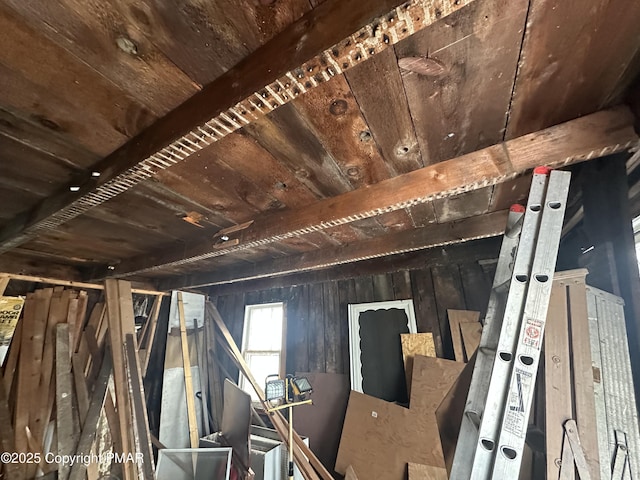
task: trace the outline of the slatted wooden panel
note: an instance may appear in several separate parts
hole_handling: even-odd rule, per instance
[[[227,294],[216,297],[216,304],[237,343],[241,345],[245,305],[282,301],[287,303],[287,325],[286,372],[303,371],[329,373],[349,373],[349,354],[348,304],[413,298],[418,331],[434,333],[434,342],[437,354],[442,357],[443,351],[437,339],[441,337],[440,324],[440,312],[445,316],[447,338],[450,338],[446,309],[451,308],[469,309],[480,301],[481,296],[490,294],[480,285],[478,294],[472,294],[473,287],[465,272],[473,271],[475,280],[491,281],[475,261],[451,267],[368,275],[350,279],[301,284],[286,287],[266,288],[262,290]],[[463,281],[467,281],[467,295],[462,287]],[[477,300],[468,302],[466,296]],[[211,292],[215,297],[215,287]],[[452,348],[449,358],[453,358]],[[228,365],[230,371],[236,371]]]

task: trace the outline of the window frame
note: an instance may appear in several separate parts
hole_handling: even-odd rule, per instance
[[[284,378],[286,374],[286,349],[287,327],[287,313],[286,302],[282,301],[275,302],[248,304],[244,305],[243,331],[242,331],[241,354],[248,366],[247,353],[264,354],[279,353],[279,369],[278,373],[280,378]],[[251,311],[256,309],[277,306],[282,305],[282,334],[280,350],[247,350],[248,336],[248,328]],[[238,383],[239,387],[245,391],[250,388],[250,384],[243,374],[239,373]],[[264,385],[259,386],[264,390]]]

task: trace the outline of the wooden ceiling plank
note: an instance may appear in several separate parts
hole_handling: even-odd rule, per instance
[[[210,83],[280,31],[308,11],[311,7],[306,0],[286,0],[269,4],[247,0],[217,0],[213,2],[197,0],[186,0],[177,5],[172,2],[159,2],[152,0],[121,0],[125,14],[134,17],[135,26],[174,63],[192,79],[202,85]]]
[[[99,156],[78,144],[73,138],[61,132],[56,132],[34,121],[27,119],[27,115],[5,108],[0,108],[0,135],[23,144],[28,147],[51,156],[60,163],[73,169],[80,170],[88,168],[100,159]]]
[[[395,55],[393,49],[388,49],[345,73],[346,78],[369,127],[369,132],[377,145],[392,172],[392,176],[412,171],[424,165],[411,117]]]
[[[0,233],[0,251],[16,246],[37,234],[74,217],[187,157],[245,124],[253,121],[317,85],[384,50],[389,46],[473,1],[469,0],[444,0],[436,6],[428,0],[412,0],[398,7],[398,0],[377,0],[368,2],[329,0],[307,14],[230,70],[95,166],[100,175],[99,179],[89,178],[74,192],[62,190],[32,211],[17,218]],[[61,23],[57,2],[48,2],[35,10],[53,24]],[[11,6],[26,15],[33,12],[33,3],[11,0]],[[64,18],[59,30],[66,33],[77,26],[74,18]],[[103,63],[121,72],[120,63],[112,61],[113,56],[106,55]],[[94,38],[85,38],[83,44],[99,46],[102,54],[105,46]],[[69,0],[80,13],[85,13],[85,1]],[[94,15],[83,19],[91,26],[97,21]],[[96,30],[103,30],[104,25],[96,25]]]
[[[506,134],[507,139],[517,137],[575,117],[587,114],[605,107],[612,99],[612,94],[623,89],[621,82],[628,82],[632,79],[624,75],[638,51],[637,27],[640,22],[640,3],[623,0],[598,0],[586,2],[564,2],[553,0],[535,0],[531,5],[522,52]]]
[[[170,264],[187,263],[261,245],[315,231],[321,231],[333,225],[342,225],[366,218],[370,218],[414,204],[454,195],[507,181],[541,164],[555,168],[626,150],[637,144],[638,138],[633,128],[633,116],[627,107],[618,107],[575,120],[454,159],[439,163],[360,189],[318,202],[310,207],[283,211],[259,217],[246,229],[230,234],[231,246],[212,249],[211,241],[205,240],[178,253],[169,251],[125,261],[112,273],[119,275],[151,270]]]
[[[119,88],[90,68],[84,63],[44,36],[42,28],[35,29],[26,25],[22,19],[3,4],[0,8],[0,27],[4,48],[0,49],[0,63],[18,75],[59,98],[70,105],[76,106],[77,116],[90,124],[95,123],[103,129],[112,130],[114,138],[120,138],[123,142],[151,124],[157,117],[126,93],[126,89]],[[115,149],[119,144],[111,145],[111,150]],[[73,82],[70,86],[70,77]]]
[[[324,198],[349,191],[352,187],[346,176],[340,169],[335,159],[324,147],[315,133],[311,130],[292,104],[287,104],[265,117],[258,119],[249,125],[244,126],[244,130],[277,159],[285,164],[296,176],[303,183],[319,197]]]
[[[57,93],[34,83],[19,73],[0,63],[0,104],[2,108],[25,112],[29,112],[30,117],[45,127],[55,132],[61,132],[72,137],[85,149],[90,149],[100,155],[106,155],[127,141],[127,137],[114,129],[112,125],[107,122],[102,118],[92,116],[82,109],[81,105],[70,103],[59,97]]]
[[[504,232],[508,211],[500,211],[447,224],[435,225],[409,231],[394,233],[350,245],[309,252],[301,255],[282,258],[248,267],[240,267],[229,271],[193,275],[181,280],[168,282],[166,288],[198,287],[243,281],[320,269],[342,264],[452,244],[470,240],[497,236]]]
[[[415,129],[425,165],[457,157],[500,142],[503,138],[529,2],[528,0],[489,0],[473,4],[396,45],[395,52],[400,62],[409,59],[419,59],[424,62],[426,71],[419,73],[406,68],[400,69]]]
[[[76,0],[66,0],[58,2],[26,2],[19,0],[7,0],[7,4],[35,28],[39,28],[53,42],[63,47],[111,82],[140,100],[151,111],[158,115],[164,114],[198,91],[199,87],[160,52],[140,31],[139,25],[141,21],[129,12],[121,2],[107,2]],[[44,23],[49,28],[40,28]]]
[[[326,149],[336,161],[341,171],[353,189],[376,183],[392,176],[392,172],[379,152],[352,92],[344,76],[339,75],[294,100],[292,104],[308,125],[312,128],[315,135]]]

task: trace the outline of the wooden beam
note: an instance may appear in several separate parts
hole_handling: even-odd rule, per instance
[[[33,276],[8,273],[0,273],[0,277],[6,277],[10,280],[14,280],[47,284],[65,286],[98,290],[104,290],[105,286],[101,284],[90,283],[77,281],[72,281],[40,276]],[[138,294],[161,296],[167,296],[169,293],[153,290],[132,288],[130,292]]]
[[[198,448],[199,443],[198,428],[195,405],[190,358],[187,337],[186,324],[182,292],[177,292],[177,298],[178,304],[182,359],[184,373],[185,393],[188,417],[189,435],[191,448]]]
[[[177,251],[173,249],[156,254],[140,256],[121,263],[111,274],[121,276],[150,271],[166,266],[179,265],[255,247],[366,218],[370,218],[388,212],[504,182],[541,164],[556,168],[625,150],[639,142],[633,127],[634,117],[626,106],[603,111],[450,160],[433,165],[337,196],[320,201],[307,207],[261,215],[247,228],[229,235],[229,247],[206,240]]]
[[[328,0],[312,10],[188,100],[97,164],[93,169],[100,176],[92,177],[90,172],[41,202],[33,209],[17,216],[0,233],[0,252],[9,250],[44,231],[55,227],[114,197],[158,172],[179,162],[232,132],[260,118],[316,86],[326,81],[473,1],[469,0],[442,0],[436,4],[428,0],[372,0],[365,2],[357,0]],[[69,189],[77,186],[77,192]]]
[[[61,323],[56,326],[56,410],[57,446],[57,454],[65,456],[75,454],[77,437],[74,430],[73,405],[73,390],[71,372],[71,364],[69,360],[69,333],[67,324]],[[69,478],[71,467],[69,464],[59,465],[58,472],[58,478],[65,480]]]
[[[499,211],[454,222],[394,233],[374,238],[353,244],[308,252],[300,255],[271,260],[262,263],[202,274],[196,274],[167,282],[166,287],[173,289],[188,287],[201,287],[284,275],[327,268],[337,265],[440,246],[459,243],[469,240],[498,236],[504,232],[508,211]]]

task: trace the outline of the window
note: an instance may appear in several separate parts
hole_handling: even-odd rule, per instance
[[[271,304],[249,305],[245,306],[245,314],[242,347],[242,353],[253,375],[260,386],[264,389],[265,380],[268,375],[276,374],[282,376],[284,375],[284,368],[283,339],[285,330],[284,313],[284,303],[272,303]],[[258,402],[259,400],[250,383],[241,374],[240,379],[240,387],[252,396],[252,401]]]

